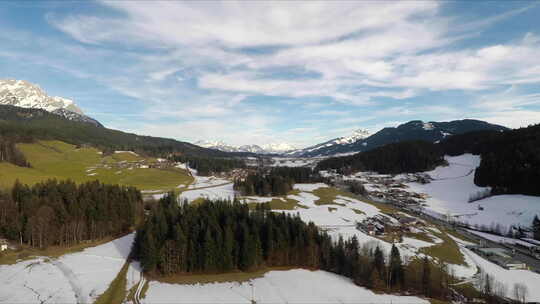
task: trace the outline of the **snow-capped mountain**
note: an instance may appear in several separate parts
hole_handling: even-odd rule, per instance
[[[249,145],[242,145],[238,146],[230,145],[222,141],[213,141],[201,140],[194,143],[196,145],[201,147],[214,149],[223,151],[228,152],[247,152],[261,154],[279,154],[294,150],[296,148],[290,144],[284,143],[274,143],[260,146],[255,144]]]
[[[75,101],[66,98],[55,96],[50,96],[41,88],[39,86],[23,80],[3,79],[5,80],[0,80],[0,105],[9,105],[27,108],[42,109],[70,120],[90,123],[98,126],[102,126],[99,122],[85,115],[79,107],[73,102]]]
[[[317,151],[322,151],[335,148],[341,146],[349,145],[366,138],[370,136],[370,131],[363,129],[358,129],[348,136],[345,136],[333,139],[326,142],[305,148],[288,152],[287,154],[293,156],[302,156],[306,155],[311,156],[315,156],[319,155]]]
[[[369,133],[361,131],[354,132],[351,136],[339,138],[310,147],[290,152],[287,155],[301,157],[328,156],[340,154],[348,154],[365,151],[388,144],[412,140],[420,140],[433,142],[437,142],[448,136],[474,131],[489,130],[503,131],[508,129],[505,127],[477,120],[466,119],[447,122],[425,122],[418,120],[411,121],[398,126],[385,128],[371,135]]]

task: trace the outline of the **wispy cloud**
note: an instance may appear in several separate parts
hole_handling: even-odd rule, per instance
[[[109,125],[153,135],[165,135],[182,139],[219,138],[235,143],[265,143],[286,139],[301,145],[312,144],[322,138],[328,139],[363,126],[375,128],[412,118],[444,119],[474,116],[503,121],[511,120],[501,111],[513,111],[530,121],[535,120],[540,80],[540,40],[532,28],[497,40],[481,39],[484,31],[538,8],[534,5],[517,6],[491,14],[464,17],[445,10],[449,4],[437,1],[295,1],[291,2],[243,1],[238,2],[224,1],[97,1],[100,14],[44,8],[45,19],[60,35],[46,38],[31,31],[17,30],[13,35],[0,32],[6,47],[0,51],[0,58],[55,69],[104,87],[137,104],[124,113],[121,108],[117,117],[102,115]],[[495,95],[509,87],[528,87],[523,91]],[[130,125],[129,118],[135,115],[140,118],[135,125]],[[105,112],[90,106],[89,113]]]

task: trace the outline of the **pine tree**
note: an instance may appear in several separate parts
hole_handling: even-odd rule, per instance
[[[534,237],[536,240],[540,240],[540,220],[538,217],[538,215],[535,215],[532,226],[533,227],[533,231]]]
[[[141,265],[144,272],[153,272],[157,265],[157,256],[158,254],[156,246],[153,235],[150,231],[146,230],[144,236],[144,245],[141,249]]]
[[[431,272],[429,260],[427,256],[424,256],[422,266],[422,276],[421,280],[422,286],[422,291],[425,296],[429,297],[430,295],[430,290]]]
[[[225,229],[223,238],[222,259],[221,269],[224,271],[229,271],[233,269],[234,265],[233,254],[234,240],[234,236],[231,228],[229,224]]]
[[[403,265],[398,248],[393,244],[391,249],[389,269],[389,284],[391,288],[397,286],[402,287],[404,282],[404,276]]]
[[[217,247],[214,239],[210,230],[211,229],[207,229],[205,235],[203,247],[204,258],[203,271],[212,272],[216,271],[217,261],[216,262],[217,255]]]
[[[377,246],[374,253],[373,265],[374,269],[378,272],[380,278],[384,277],[383,276],[385,264],[384,259],[383,253],[381,249]]]

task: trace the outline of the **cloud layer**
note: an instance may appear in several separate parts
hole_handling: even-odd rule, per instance
[[[359,127],[375,129],[388,124],[416,118],[438,120],[461,118],[479,118],[516,127],[539,121],[540,40],[534,28],[509,33],[495,43],[484,37],[482,33],[496,28],[502,22],[512,22],[537,6],[512,6],[480,16],[468,16],[451,13],[447,3],[434,1],[296,1],[292,2],[236,1],[211,2],[207,1],[99,1],[100,14],[46,11],[47,23],[70,38],[59,43],[69,56],[57,60],[59,65],[84,77],[140,102],[144,109],[138,113],[140,124],[111,119],[109,125],[153,135],[162,135],[195,141],[199,139],[220,139],[237,144],[289,141],[301,146],[316,143]],[[88,65],[77,65],[76,55],[87,54]]]

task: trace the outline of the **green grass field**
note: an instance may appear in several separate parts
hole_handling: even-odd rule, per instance
[[[134,165],[128,165],[126,169],[121,167],[121,162],[133,162],[145,160],[144,158],[130,153],[116,153],[111,156],[103,157],[100,151],[94,148],[81,148],[59,141],[42,141],[31,144],[18,144],[17,147],[22,151],[33,168],[18,167],[6,162],[0,163],[0,188],[7,189],[18,179],[23,183],[34,184],[49,178],[64,179],[70,179],[78,183],[88,181],[99,180],[104,183],[134,186],[142,190],[160,190],[167,191],[175,188],[180,184],[190,184],[193,180],[185,170],[176,168],[159,169],[153,168],[138,168]],[[155,159],[146,159],[151,162]]]
[[[127,291],[126,290],[126,281],[127,281],[126,277],[127,271],[129,267],[129,261],[127,261],[122,268],[115,278],[111,283],[106,291],[101,295],[97,298],[94,304],[119,304],[123,303],[126,298]]]
[[[438,259],[441,261],[448,263],[466,266],[465,258],[461,252],[457,243],[444,232],[440,233],[432,232],[435,236],[441,238],[444,242],[428,247],[420,248],[420,252]]]

